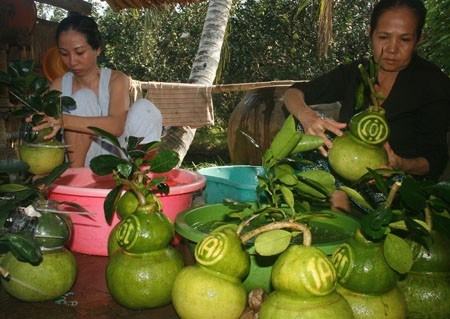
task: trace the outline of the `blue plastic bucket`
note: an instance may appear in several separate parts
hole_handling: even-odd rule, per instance
[[[238,201],[249,202],[258,201],[256,188],[258,184],[257,176],[263,174],[263,169],[261,166],[241,165],[233,165],[229,166],[220,166],[204,168],[197,171],[206,177],[205,198],[207,204],[221,203],[226,198],[230,198]]]

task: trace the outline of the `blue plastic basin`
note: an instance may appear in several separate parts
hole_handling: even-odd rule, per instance
[[[229,166],[220,166],[204,168],[197,171],[206,177],[205,198],[207,204],[221,203],[226,198],[230,198],[238,201],[251,202],[257,201],[257,193],[256,188],[258,184],[257,176],[263,174],[263,169],[261,166],[241,165],[233,165]]]

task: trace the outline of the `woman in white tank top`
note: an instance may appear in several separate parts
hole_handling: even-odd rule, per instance
[[[130,108],[129,89],[129,78],[123,72],[98,67],[97,58],[101,51],[102,46],[101,37],[96,23],[91,17],[75,15],[64,19],[59,23],[56,34],[56,42],[63,62],[71,72],[67,73],[53,82],[50,89],[61,91],[64,96],[71,96],[76,101],[76,105],[64,111],[60,121],[50,117],[46,118],[47,123],[37,126],[34,130],[38,130],[48,127],[53,127],[53,132],[46,137],[51,138],[63,127],[65,144],[69,146],[68,159],[73,167],[88,166],[91,159],[101,154],[118,153],[114,146],[103,140],[87,127],[91,126],[100,128],[116,136],[124,147],[127,136],[145,137],[143,143],[160,140],[162,128],[162,116],[158,109],[149,101],[145,99],[138,100]]]

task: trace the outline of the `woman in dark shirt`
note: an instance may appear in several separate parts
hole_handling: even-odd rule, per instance
[[[447,133],[449,126],[450,98],[450,79],[433,64],[417,56],[416,49],[421,37],[426,14],[426,10],[421,0],[381,0],[374,8],[371,18],[369,34],[375,61],[380,61],[376,91],[386,97],[382,102],[391,131],[389,139],[385,146],[388,153],[390,166],[410,174],[436,179],[442,173],[448,160]],[[367,61],[356,61],[337,68],[309,82],[296,83],[286,91],[284,98],[287,109],[300,121],[306,133],[322,136],[325,140],[325,146],[318,150],[327,157],[327,148],[332,148],[332,141],[325,135],[326,130],[340,137],[347,123],[355,113],[356,93],[361,80],[358,64],[362,63],[367,65]],[[321,117],[308,106],[312,104],[328,103],[340,101],[342,105],[338,121]]]

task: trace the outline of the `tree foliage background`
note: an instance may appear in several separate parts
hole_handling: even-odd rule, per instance
[[[236,83],[281,80],[294,80],[311,79],[327,71],[341,63],[370,54],[368,43],[367,30],[371,9],[376,0],[333,0],[333,34],[327,57],[319,57],[317,53],[319,0],[248,0],[234,2],[229,22],[227,36],[223,48],[221,66],[216,83]],[[188,79],[202,30],[208,2],[170,7],[160,10],[123,10],[117,13],[108,8],[104,11],[100,10],[98,2],[91,0],[94,5],[94,16],[99,24],[105,45],[105,49],[101,58],[101,64],[120,70],[138,80],[145,81],[184,82]],[[437,64],[448,74],[450,70],[450,0],[427,0],[428,16],[426,27],[426,35],[420,49],[422,55]],[[223,128],[226,124],[229,116],[242,97],[244,93],[215,94],[214,101],[217,123]],[[49,19],[60,20],[62,13],[57,11]]]

